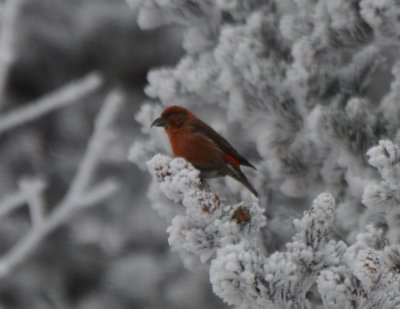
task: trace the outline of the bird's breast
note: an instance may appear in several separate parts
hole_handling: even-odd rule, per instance
[[[224,154],[212,140],[201,134],[193,133],[190,128],[182,128],[178,130],[168,130],[168,134],[170,141],[173,154],[178,157],[182,157],[193,164],[197,168],[201,170],[213,170],[219,168],[217,167],[224,163]]]

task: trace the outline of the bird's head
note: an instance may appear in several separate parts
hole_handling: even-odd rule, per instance
[[[182,107],[178,106],[170,106],[164,110],[159,118],[155,119],[151,125],[151,127],[155,126],[167,128],[179,128],[185,125],[190,119],[194,117],[194,115],[188,110]]]

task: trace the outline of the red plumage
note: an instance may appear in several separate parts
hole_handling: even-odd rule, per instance
[[[255,167],[242,156],[233,147],[229,142],[208,125],[197,117],[190,111],[180,106],[172,106],[167,108],[162,112],[161,117],[157,118],[151,125],[156,126],[164,127],[168,135],[173,154],[178,157],[183,157],[201,172],[201,177],[206,178],[225,176],[229,176],[240,182],[250,190],[254,195],[258,196],[257,192],[249,182],[241,170],[239,165],[244,165],[255,169]]]

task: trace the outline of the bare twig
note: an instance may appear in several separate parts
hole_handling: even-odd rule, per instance
[[[87,185],[88,185],[98,160],[102,155],[105,150],[104,147],[107,140],[111,137],[110,134],[109,126],[120,106],[122,99],[120,94],[116,92],[113,92],[108,95],[103,109],[97,118],[95,124],[95,131],[93,137],[90,141],[85,155],[81,162],[67,195],[68,199],[73,199],[76,197],[81,197],[82,193],[86,190]]]
[[[73,82],[37,100],[30,103],[23,107],[14,110],[0,117],[0,134],[15,127],[23,124],[29,121],[31,121],[55,109],[78,101],[78,99],[91,93],[102,85],[102,78],[96,73],[92,73],[87,76],[79,80]]]
[[[30,212],[33,227],[36,227],[40,225],[43,219],[44,204],[43,197],[42,193],[46,186],[44,182],[38,179],[34,180],[28,180],[24,179],[19,182],[19,186],[20,190],[25,196],[26,202],[28,203],[28,207]]]
[[[38,199],[42,192],[45,188],[45,184],[40,180],[36,179],[26,180],[20,183],[20,188],[18,191],[7,196],[0,201],[0,219],[4,217],[14,210],[26,204],[24,203],[29,203],[29,199]]]
[[[7,215],[15,209],[16,209],[22,206],[26,200],[25,201],[25,196],[21,191],[17,191],[17,192],[10,194],[2,199],[1,201],[0,199],[0,218],[1,218]]]
[[[29,232],[9,251],[0,258],[0,278],[3,278],[10,274],[38,245],[42,241],[44,237],[51,233],[54,229],[58,227],[69,218],[71,214],[73,214],[75,206],[79,206],[80,202],[76,200],[76,204],[70,203],[60,203],[50,215],[42,220],[42,224],[38,225]],[[107,182],[96,186],[92,191],[98,193],[91,195],[90,202],[93,205],[103,200],[113,194],[117,189],[117,183],[108,181]]]
[[[13,61],[13,48],[15,32],[15,22],[18,17],[20,9],[24,0],[6,0],[2,12],[2,18],[0,34],[0,111],[4,104],[4,92],[8,74],[10,66]]]
[[[94,170],[98,163],[101,156],[105,149],[109,136],[110,125],[115,117],[118,110],[122,102],[122,98],[120,94],[113,92],[107,98],[97,118],[95,129],[86,151],[68,192],[63,199],[53,210],[48,216],[43,217],[36,206],[40,205],[40,201],[32,199],[31,203],[36,204],[31,211],[36,213],[32,216],[32,220],[37,223],[33,227],[21,240],[4,255],[0,259],[0,278],[3,278],[10,274],[14,268],[24,261],[27,256],[39,245],[43,238],[64,222],[78,209],[89,206],[94,205],[108,197],[115,192],[118,186],[115,181],[108,179],[96,185],[89,189],[87,188],[93,177]],[[14,200],[20,201],[17,194]]]

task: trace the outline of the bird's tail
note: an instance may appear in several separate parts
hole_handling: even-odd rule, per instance
[[[227,174],[241,183],[253,194],[257,197],[259,196],[258,193],[250,183],[247,178],[244,174],[240,169],[241,168],[235,169],[237,168],[229,168],[229,172]]]

